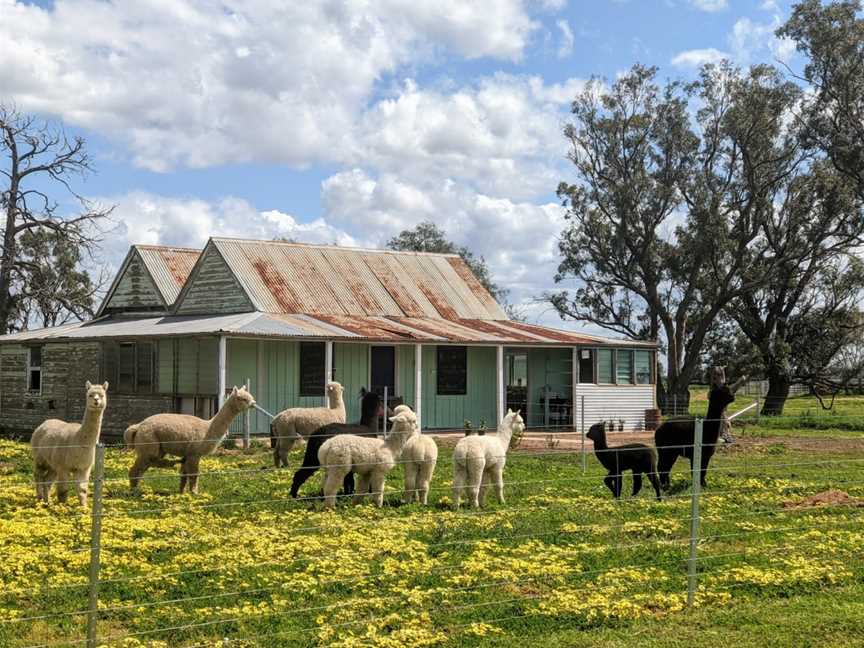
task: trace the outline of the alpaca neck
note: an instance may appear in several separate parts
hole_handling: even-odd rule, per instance
[[[365,416],[361,417],[360,425],[367,427],[371,430],[376,431],[380,429],[380,416],[376,414],[372,416]]]
[[[341,413],[343,421],[345,418],[345,406],[344,401],[341,394],[333,394],[329,397],[328,408]]]
[[[499,439],[503,445],[505,452],[509,449],[510,442],[513,434],[513,430],[511,426],[506,423],[507,422],[502,421],[499,425],[497,429],[497,435]]]
[[[104,412],[105,409],[86,407],[81,426],[78,431],[77,436],[77,440],[83,445],[96,445],[100,434]]]
[[[405,430],[393,429],[390,433],[384,443],[389,450],[395,455],[401,454],[403,448],[405,444],[410,437],[410,433]]]
[[[233,398],[228,398],[218,412],[210,421],[207,434],[205,438],[209,440],[219,440],[227,434],[230,426],[233,421],[240,413],[240,409]]]
[[[602,451],[608,449],[608,445],[606,440],[605,431],[598,438],[593,440],[594,451]]]

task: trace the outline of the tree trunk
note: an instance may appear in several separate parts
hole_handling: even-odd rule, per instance
[[[664,416],[676,416],[687,415],[689,411],[690,395],[688,383],[679,384],[675,384],[670,381],[667,388],[658,403]]]
[[[786,400],[788,399],[791,385],[788,375],[783,371],[775,369],[769,369],[767,377],[768,379],[768,389],[762,409],[762,415],[771,416],[777,416],[782,415]]]

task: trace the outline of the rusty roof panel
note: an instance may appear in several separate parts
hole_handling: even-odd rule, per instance
[[[397,315],[403,314],[412,317],[434,317],[438,315],[437,311],[432,304],[416,286],[412,278],[400,262],[400,256],[394,255],[381,255],[375,259],[383,266],[382,272],[387,273],[387,288],[402,309]],[[370,258],[374,255],[367,255],[367,263]],[[391,281],[396,283],[391,285]]]
[[[461,257],[448,257],[447,261],[467,287],[482,305],[488,314],[488,318],[493,319],[506,319],[506,315],[501,307],[488,291],[480,282],[465,262]]]
[[[166,303],[169,307],[174,303],[200,255],[201,251],[196,249],[165,246],[137,245],[135,247]]]
[[[341,276],[348,286],[347,295],[355,300],[362,309],[361,315],[390,315],[402,313],[400,307],[392,294],[380,280],[368,261],[365,253],[357,253],[352,251],[332,250],[326,256],[337,274]]]

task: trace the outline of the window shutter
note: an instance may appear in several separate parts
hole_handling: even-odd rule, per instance
[[[137,393],[152,393],[154,385],[154,343],[150,342],[141,342],[137,344]]]

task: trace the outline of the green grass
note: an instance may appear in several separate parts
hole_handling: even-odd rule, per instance
[[[166,646],[216,645],[220,637],[232,638],[231,646],[481,646],[566,645],[595,646],[859,646],[864,635],[864,573],[862,508],[844,506],[798,509],[783,506],[832,487],[864,499],[864,463],[858,442],[834,438],[824,449],[800,448],[791,435],[724,448],[716,456],[702,502],[698,607],[685,610],[690,501],[689,477],[682,462],[677,465],[670,496],[658,504],[645,491],[637,498],[614,503],[602,483],[602,471],[592,456],[584,476],[577,455],[516,452],[508,459],[505,506],[490,502],[482,512],[449,510],[450,450],[442,449],[428,508],[398,505],[399,469],[389,478],[386,508],[342,504],[336,513],[288,498],[292,470],[271,470],[268,452],[221,452],[202,463],[201,494],[196,498],[174,494],[178,477],[165,469],[150,471],[143,498],[130,497],[124,477],[133,457],[113,449],[108,452],[103,547],[100,631],[103,646]],[[75,641],[85,636],[83,616],[8,622],[15,618],[76,611],[86,607],[87,547],[90,515],[74,506],[34,506],[27,446],[0,440],[0,647]],[[319,476],[307,483],[307,496],[318,491]]]

